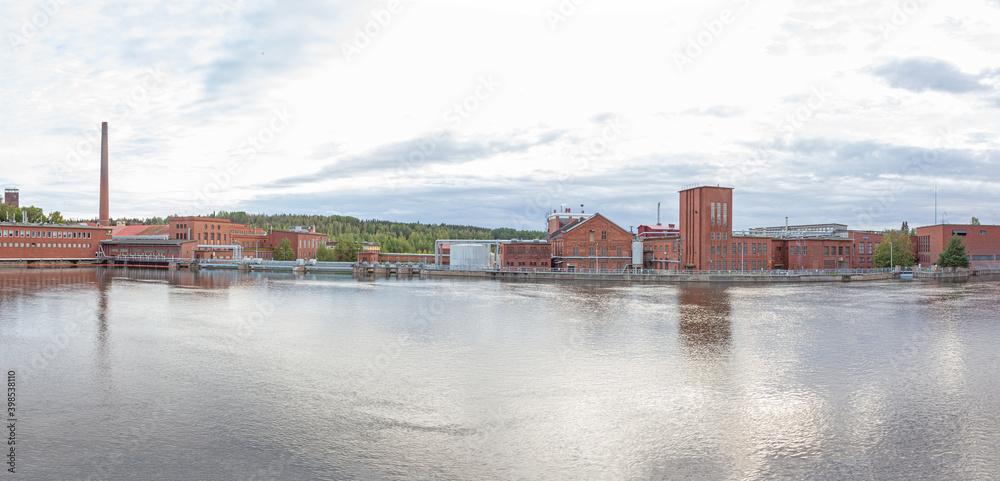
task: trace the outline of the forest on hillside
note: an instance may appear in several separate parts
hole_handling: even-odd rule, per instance
[[[251,214],[244,212],[228,212],[224,211],[210,214],[211,216],[266,229],[287,229],[292,226],[315,226],[316,231],[327,235],[331,241],[350,242],[380,242],[382,252],[434,253],[434,241],[438,239],[541,239],[547,234],[543,231],[527,231],[504,228],[489,229],[480,227],[439,224],[405,223],[380,220],[361,220],[355,217],[334,215],[329,216],[282,214],[277,215]]]

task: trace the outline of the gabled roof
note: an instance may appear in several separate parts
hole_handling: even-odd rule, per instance
[[[609,219],[598,213],[595,213],[594,215],[586,219],[569,224],[553,232],[549,237],[549,239],[560,237],[564,234],[572,231],[581,226],[598,218],[603,219],[626,234],[633,235]]]

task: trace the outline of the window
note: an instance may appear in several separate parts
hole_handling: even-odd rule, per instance
[[[715,240],[715,232],[711,232],[710,235],[711,240]]]
[[[723,203],[723,215],[722,217],[724,226],[728,225],[727,222],[728,207],[728,203]]]
[[[715,255],[716,246],[711,246],[710,249],[710,255]]]
[[[712,201],[711,206],[710,226],[715,226],[716,224],[716,203]]]
[[[579,256],[579,251],[578,247],[573,247],[573,256]]]
[[[602,253],[601,255],[605,257],[607,256],[607,247],[603,247],[602,249]]]
[[[727,233],[723,232],[722,235],[722,240],[726,240],[727,236]]]
[[[595,249],[594,247],[590,247],[589,250],[589,256],[594,256],[595,254]]]
[[[732,249],[733,255],[736,255],[737,253],[737,245],[736,243],[732,243]]]
[[[622,249],[623,248],[619,247],[617,249],[617,256],[620,257],[622,256]]]
[[[844,250],[843,246],[839,246],[841,247],[838,247],[838,255],[842,255],[844,254]]]
[[[828,256],[829,254],[829,246],[824,246],[824,256]]]
[[[851,255],[851,248],[852,247],[848,246],[844,249],[846,250],[846,255],[849,256]]]
[[[594,242],[595,240],[595,233],[592,229],[589,234],[589,238],[590,242]]]
[[[755,255],[757,254],[757,245],[758,244],[754,243],[752,245],[752,254]]]
[[[601,238],[602,240],[606,240],[607,238],[607,233],[606,231],[602,231]]]
[[[728,269],[727,265],[727,261],[723,261],[722,264],[722,268],[723,270],[727,270]]]
[[[980,235],[986,235],[986,230],[981,230],[980,233]]]
[[[803,246],[802,249],[802,255],[808,255],[807,252],[807,247],[809,246]]]
[[[763,254],[766,255],[767,253],[767,245],[766,243],[762,245],[763,247]]]
[[[723,255],[728,255],[728,250],[727,246],[724,246],[722,247],[723,251]]]

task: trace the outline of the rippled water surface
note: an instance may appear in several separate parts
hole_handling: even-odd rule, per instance
[[[0,369],[17,371],[18,470],[22,479],[997,479],[1000,475],[1000,282],[886,282],[719,286],[690,284],[679,286],[431,280],[360,281],[347,277],[146,270],[0,270]]]

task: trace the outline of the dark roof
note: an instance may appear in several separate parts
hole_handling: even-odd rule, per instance
[[[560,236],[564,233],[567,233],[588,222],[599,217],[604,219],[611,224],[624,232],[631,234],[626,230],[609,219],[598,213],[595,213],[594,215],[586,219],[574,222],[574,223],[566,225],[554,232],[548,237],[551,239]]]

